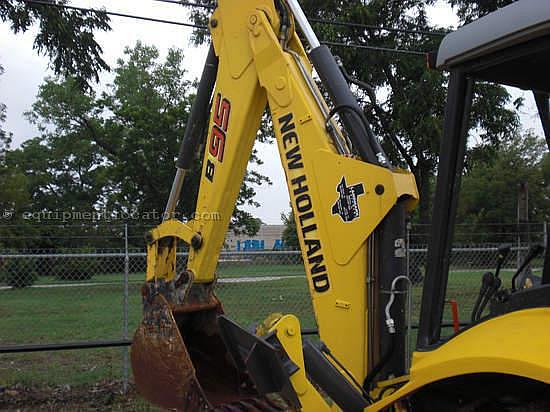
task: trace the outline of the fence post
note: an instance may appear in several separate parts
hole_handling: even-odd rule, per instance
[[[412,335],[413,297],[412,295],[413,291],[410,268],[410,235],[412,228],[411,220],[407,220],[406,227],[406,275],[409,280],[408,282],[407,297],[407,340],[406,344],[405,365],[405,369],[407,373],[410,371],[411,361],[411,343]]]
[[[124,266],[124,287],[123,310],[123,339],[128,340],[128,309],[129,304],[128,300],[129,292],[129,262],[128,239],[128,225],[125,223],[124,230],[125,245]],[[125,394],[128,390],[129,374],[129,350],[127,346],[123,350],[123,390]]]

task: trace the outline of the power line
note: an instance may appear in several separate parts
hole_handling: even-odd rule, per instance
[[[109,11],[78,7],[55,3],[53,3],[43,0],[18,0],[25,3],[48,6],[88,12],[96,12],[114,16],[161,23],[170,24],[200,29],[207,29],[207,26],[169,20],[153,18]],[[328,41],[322,41],[323,44],[336,47],[355,48],[384,52],[403,54],[425,56],[427,52],[412,50],[398,49],[364,45],[351,43],[351,44]],[[182,2],[175,0],[154,0],[164,2],[181,4],[187,2]],[[197,6],[197,3],[188,3],[196,6]]]
[[[205,26],[188,23],[169,20],[148,17],[115,12],[108,11],[95,9],[72,6],[63,4],[53,3],[48,1],[42,0],[18,0],[18,1],[30,4],[35,4],[40,5],[60,8],[79,11],[90,12],[103,13],[107,15],[121,17],[129,18],[146,21],[168,24],[176,25],[200,29],[207,29],[207,27]]]
[[[394,28],[385,26],[378,26],[356,23],[348,22],[344,22],[324,19],[308,18],[309,21],[315,23],[330,25],[342,26],[347,27],[360,28],[372,30],[380,30],[394,32],[399,32],[413,34],[419,34],[429,36],[436,36],[443,37],[449,33],[445,33],[447,32],[430,31],[411,29]]]
[[[204,4],[190,2],[174,0],[153,0],[156,1],[163,2],[165,3],[176,4],[184,6],[202,8],[212,10],[216,8],[216,6]]]
[[[360,28],[372,30],[380,30],[392,32],[397,32],[413,34],[419,34],[429,36],[435,36],[442,37],[449,33],[445,32],[414,29],[395,28],[386,26],[378,26],[358,23],[350,22],[346,22],[327,19],[311,18],[307,17],[309,21],[315,23],[347,27]],[[210,10],[215,9],[216,6],[190,2],[175,0],[152,0],[155,1],[173,4],[178,4],[184,6],[201,8],[210,9]]]
[[[352,43],[348,44],[349,43],[343,43],[328,41],[321,41],[321,43],[327,45],[336,47],[353,48],[364,49],[385,52],[405,54],[412,55],[421,56],[425,56],[428,52],[413,50],[401,49],[380,47],[376,46],[371,46]]]

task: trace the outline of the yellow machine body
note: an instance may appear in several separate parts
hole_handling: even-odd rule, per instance
[[[212,296],[198,305],[200,293],[210,294],[215,284],[217,262],[264,111],[268,106],[298,230],[298,236],[320,338],[357,382],[362,382],[372,368],[369,347],[373,337],[369,335],[369,287],[373,287],[365,276],[369,273],[369,238],[391,208],[401,201],[411,211],[419,200],[414,177],[410,172],[378,166],[338,153],[327,130],[326,107],[320,106],[310,63],[301,43],[292,27],[289,31],[291,37],[283,41],[278,37],[281,21],[272,0],[242,0],[238,1],[220,0],[210,22],[212,41],[219,65],[203,159],[202,175],[194,220],[185,223],[175,220],[168,220],[149,233],[146,282],[152,285],[160,281],[176,283],[175,301],[155,301],[157,317],[160,312],[166,322],[158,327],[174,340],[172,346],[166,344],[152,325],[160,325],[152,316],[136,335],[141,340],[134,343],[133,367],[138,376],[160,374],[171,365],[153,366],[150,362],[146,371],[139,372],[149,349],[177,347],[188,368],[194,363],[192,353],[179,343],[189,338],[181,323],[199,311],[208,311],[208,322],[213,322],[213,314],[222,313],[221,304]],[[414,353],[410,376],[396,377],[401,386],[365,408],[370,411],[382,410],[392,405],[400,410],[407,410],[403,400],[431,383],[462,375],[487,373],[510,374],[550,383],[550,329],[541,327],[550,319],[550,309],[534,309],[511,313],[473,326],[434,350]],[[299,369],[289,377],[304,411],[340,410],[335,404],[327,401],[306,376],[299,320],[288,314],[275,321],[271,328],[289,357]],[[339,199],[338,186],[343,183],[348,186],[361,184],[364,190],[357,198],[358,217],[347,223],[333,210]],[[178,285],[176,269],[177,241],[198,246],[190,248],[184,279],[185,286]],[[157,380],[168,390],[182,378],[190,388],[198,385],[184,372],[173,379]],[[151,388],[155,381],[137,377],[138,388],[154,401],[159,399]],[[206,390],[199,389],[201,402],[186,401],[189,408],[207,408]],[[185,409],[181,392],[162,406]],[[199,218],[214,214],[220,218],[213,220]],[[176,317],[166,315],[167,306]],[[527,338],[530,348],[523,349]],[[201,373],[196,365],[198,382]]]
[[[550,353],[547,349],[547,344],[550,340],[550,328],[544,326],[550,317],[550,308],[530,309],[514,312],[485,321],[462,332],[433,351],[415,352],[408,382],[395,392],[368,408],[373,411],[381,410],[432,383],[467,375],[488,374],[496,374],[516,376],[550,384]],[[525,348],[526,338],[530,346]]]

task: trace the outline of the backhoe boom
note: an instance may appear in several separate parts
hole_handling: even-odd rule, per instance
[[[134,343],[133,362],[138,388],[157,401],[150,375],[171,376],[160,364],[157,370],[142,358],[148,350],[157,350],[162,343],[153,331],[159,312],[164,313],[165,327],[174,339],[189,373],[182,372],[172,384],[186,387],[202,400],[192,405],[209,404],[213,407],[251,397],[252,389],[241,394],[235,388],[225,389],[230,395],[221,397],[219,385],[206,375],[208,359],[199,359],[198,346],[224,352],[222,341],[230,347],[227,336],[221,336],[217,319],[223,310],[213,291],[217,261],[246,169],[264,110],[268,106],[288,187],[320,338],[340,363],[336,368],[347,377],[344,383],[360,396],[362,389],[347,379],[361,383],[383,354],[381,342],[389,339],[382,309],[389,295],[379,295],[380,284],[389,287],[393,278],[404,274],[404,216],[417,203],[418,195],[413,175],[391,167],[328,49],[319,45],[309,52],[332,98],[332,112],[315,84],[310,61],[294,29],[293,14],[288,4],[271,0],[239,1],[239,8],[227,0],[221,0],[210,21],[213,48],[218,63],[215,87],[210,88],[212,105],[204,149],[201,180],[194,220],[185,223],[170,219],[161,225],[163,236],[152,235],[149,240],[145,319]],[[178,238],[191,246],[186,271],[176,274],[175,253]],[[310,398],[315,390],[304,374],[296,384],[310,389],[297,394],[300,401],[329,407],[320,395]],[[392,213],[403,217],[391,220],[400,223],[401,230],[375,235],[376,228]],[[182,156],[188,160],[178,164],[181,169],[188,168],[190,156],[187,151],[199,147],[197,136],[186,136]],[[179,194],[182,173],[179,169],[167,210],[169,218]],[[178,395],[162,406],[181,407],[186,401]],[[304,370],[303,356],[287,353],[300,370]],[[390,242],[391,253],[382,253],[379,244]],[[199,219],[213,213],[219,216],[220,220]],[[204,106],[205,97],[199,94],[196,104]],[[196,132],[201,121],[191,117]],[[340,128],[335,115],[339,115],[346,129]],[[166,315],[166,305],[172,310],[173,319]],[[211,373],[221,375],[220,369],[210,368]],[[146,371],[139,368],[144,364],[149,365]]]

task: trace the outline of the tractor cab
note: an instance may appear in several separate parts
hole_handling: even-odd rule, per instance
[[[474,83],[479,82],[488,82],[515,87],[533,93],[547,143],[550,149],[550,116],[549,105],[550,81],[550,2],[535,0],[521,0],[475,21],[446,36],[442,42],[437,57],[437,67],[450,73],[444,129],[440,150],[439,166],[421,310],[417,345],[419,350],[428,350],[442,345],[441,327],[448,283],[453,237],[469,130],[469,121]],[[500,315],[531,308],[550,307],[550,259],[548,249],[538,245],[527,252],[511,282],[501,280],[498,274],[502,261],[509,251],[505,248],[498,251],[497,270],[479,279],[481,285],[480,294],[473,309],[471,326]],[[517,276],[534,257],[546,253],[541,283],[528,289],[518,287]]]

